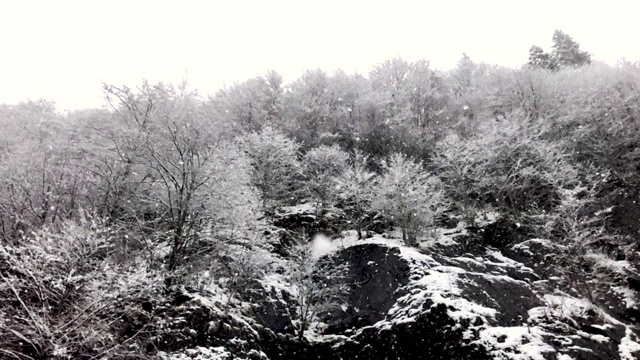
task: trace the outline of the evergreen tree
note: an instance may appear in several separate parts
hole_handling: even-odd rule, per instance
[[[553,49],[551,54],[547,53],[539,46],[532,46],[529,51],[529,65],[536,68],[540,68],[553,71],[557,70],[561,67],[578,67],[590,64],[591,62],[590,53],[580,50],[579,44],[573,40],[570,36],[559,30],[555,30],[553,37]]]
[[[554,59],[562,66],[578,67],[590,64],[591,60],[589,53],[580,50],[579,44],[572,39],[569,35],[559,30],[554,31],[553,40],[554,44],[552,54]]]
[[[550,54],[545,52],[541,47],[535,45],[530,48],[529,53],[529,60],[528,64],[533,67],[540,68],[553,71],[558,69],[558,64],[556,58]]]

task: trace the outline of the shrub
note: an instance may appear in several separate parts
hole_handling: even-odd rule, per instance
[[[46,227],[24,238],[20,245],[3,244],[0,248],[0,334],[4,344],[0,351],[5,357],[24,358],[64,358],[85,359],[104,356],[114,357],[141,352],[136,346],[146,323],[133,324],[122,319],[137,318],[143,311],[137,306],[153,296],[158,297],[159,278],[143,266],[125,267],[110,260],[114,240],[109,229],[98,219],[85,218],[79,222],[67,222],[61,225],[59,230]],[[150,313],[142,317],[150,318]]]
[[[448,193],[461,207],[469,209],[486,207],[488,205],[511,211],[550,211],[560,203],[563,189],[571,189],[578,185],[578,169],[571,164],[561,145],[541,138],[546,125],[542,122],[533,122],[521,113],[516,112],[505,121],[486,120],[479,126],[477,134],[468,138],[462,138],[455,134],[451,134],[438,144],[438,155],[435,160],[435,166],[446,185]]]
[[[400,227],[403,239],[407,244],[412,246],[416,245],[419,236],[427,225],[431,225],[435,219],[444,209],[445,199],[440,180],[423,169],[422,163],[417,163],[401,154],[393,154],[388,162],[383,163],[384,173],[381,177],[374,191],[376,195],[371,204],[370,209],[381,213],[385,217]]]

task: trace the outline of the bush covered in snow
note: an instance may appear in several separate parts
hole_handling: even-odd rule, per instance
[[[152,315],[140,305],[161,296],[162,278],[142,261],[135,267],[122,267],[115,257],[118,240],[116,234],[100,220],[93,218],[85,218],[78,222],[69,221],[61,224],[59,229],[47,226],[23,238],[21,242],[14,245],[7,244],[0,246],[0,335],[3,344],[0,352],[7,358],[47,358],[51,357],[85,359],[104,356],[123,357],[142,351],[139,347],[141,338],[150,336],[147,329]]]
[[[436,217],[445,209],[446,199],[439,179],[426,171],[421,164],[401,154],[393,154],[388,161],[383,164],[384,171],[374,190],[375,196],[370,206],[371,210],[380,212],[390,221],[400,227],[403,240],[408,244],[415,245],[418,238],[427,226],[432,224]]]

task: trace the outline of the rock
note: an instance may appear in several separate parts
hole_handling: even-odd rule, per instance
[[[329,325],[327,332],[332,333],[341,333],[350,328],[359,328],[373,324],[383,319],[396,300],[398,288],[407,283],[409,275],[409,266],[400,256],[400,251],[396,248],[390,248],[372,244],[363,244],[347,248],[341,252],[333,259],[339,265],[347,262],[349,268],[348,277],[352,287],[347,300],[349,307],[341,311],[335,312],[324,319]]]
[[[517,236],[515,242],[501,241],[502,250],[477,244],[473,251],[468,253],[432,253],[399,245],[400,241],[377,235],[357,242],[326,257],[331,265],[324,271],[347,264],[349,282],[352,286],[342,310],[320,315],[325,325],[307,339],[298,342],[291,319],[295,317],[295,299],[285,290],[272,287],[257,282],[248,286],[241,299],[250,305],[251,311],[231,316],[214,306],[200,303],[201,296],[181,293],[177,313],[169,317],[183,319],[176,324],[190,324],[188,330],[175,325],[165,347],[171,349],[222,346],[235,356],[253,359],[414,359],[563,359],[569,356],[574,359],[622,359],[621,344],[625,343],[633,355],[637,344],[637,332],[632,325],[632,316],[640,316],[634,307],[624,307],[618,294],[612,293],[597,304],[571,296],[540,271],[553,266],[554,245],[541,239],[524,239],[525,235],[511,233],[512,229],[502,234]],[[620,279],[619,284],[636,285],[636,276],[631,274]]]
[[[533,235],[533,231],[528,226],[523,225],[507,216],[501,216],[494,222],[488,224],[481,228],[475,230],[476,234],[481,237],[483,246],[491,246],[501,250],[506,248],[510,244],[523,241],[529,238]]]
[[[291,319],[295,318],[295,304],[289,293],[280,290],[273,287],[268,288],[258,281],[253,280],[245,290],[240,293],[242,300],[251,303],[252,312],[251,315],[258,323],[278,333],[289,334],[293,334],[295,330]]]

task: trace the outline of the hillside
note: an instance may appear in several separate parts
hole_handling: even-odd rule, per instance
[[[517,70],[476,63],[466,56],[448,73],[432,69],[426,61],[408,62],[397,58],[377,66],[367,75],[310,71],[288,84],[275,71],[227,88],[207,99],[185,86],[143,83],[136,89],[105,85],[105,108],[61,113],[47,100],[0,107],[0,358],[15,359],[515,359],[522,360],[635,359],[640,357],[640,63],[621,62],[615,67],[591,61],[530,64]]]

